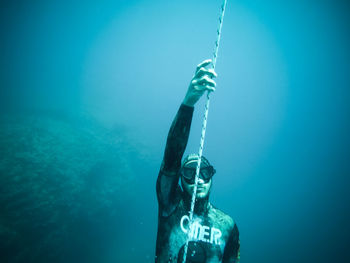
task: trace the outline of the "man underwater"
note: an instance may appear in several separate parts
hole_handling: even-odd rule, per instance
[[[212,79],[218,75],[210,68],[211,60],[206,60],[198,65],[194,76],[191,81],[184,99],[171,126],[168,136],[164,155],[156,185],[157,196],[159,208],[158,217],[158,227],[155,262],[159,263],[172,262],[182,263],[185,243],[189,234],[190,238],[188,246],[186,263],[240,262],[240,245],[238,228],[232,218],[213,206],[209,201],[212,180],[215,170],[206,158],[202,156],[193,218],[194,224],[189,233],[189,214],[198,158],[197,154],[190,154],[181,162],[188,140],[193,113],[194,106],[204,93],[215,91],[216,82]],[[181,188],[179,184],[179,178],[181,182]]]

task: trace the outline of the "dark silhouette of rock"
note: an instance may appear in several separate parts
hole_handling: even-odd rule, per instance
[[[0,124],[0,234],[1,262],[107,262],[100,258],[109,242],[122,242],[117,223],[125,219],[125,214],[120,211],[133,196],[131,184],[135,177],[131,162],[144,162],[145,158],[121,129],[107,130],[91,120],[66,117],[58,114],[38,112],[34,114],[1,116]]]

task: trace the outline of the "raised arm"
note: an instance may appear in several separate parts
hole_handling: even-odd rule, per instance
[[[173,121],[168,135],[167,142],[163,159],[157,181],[156,190],[157,188],[157,196],[161,215],[166,216],[170,215],[176,207],[178,199],[178,192],[179,170],[181,167],[181,160],[187,144],[189,135],[193,112],[195,104],[206,91],[214,91],[216,84],[212,78],[216,77],[216,73],[211,69],[205,68],[211,64],[211,60],[205,60],[197,66],[195,74],[191,81],[185,97]]]

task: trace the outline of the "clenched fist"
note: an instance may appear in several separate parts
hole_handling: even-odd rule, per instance
[[[210,92],[215,91],[216,82],[212,79],[218,76],[217,75],[213,69],[209,68],[206,68],[213,62],[209,59],[204,61],[197,66],[196,71],[191,81],[184,99],[183,104],[193,107],[196,103],[206,91]]]

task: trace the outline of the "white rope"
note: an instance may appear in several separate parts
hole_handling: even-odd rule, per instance
[[[205,106],[205,110],[202,124],[202,128],[200,141],[200,145],[198,153],[198,160],[196,168],[195,183],[191,201],[191,207],[189,217],[189,230],[188,230],[186,243],[184,247],[183,261],[181,262],[185,263],[186,261],[188,246],[189,241],[193,237],[191,236],[194,232],[192,228],[193,228],[193,217],[194,209],[196,198],[197,189],[199,178],[199,174],[203,149],[208,116],[210,99],[210,93],[208,90],[207,95],[207,100]],[[219,25],[217,31],[217,37],[213,54],[212,65],[213,69],[215,70],[216,63],[218,52],[221,37],[221,33],[223,22],[227,1],[228,0],[223,0],[223,3],[221,7],[221,14],[219,18]]]

